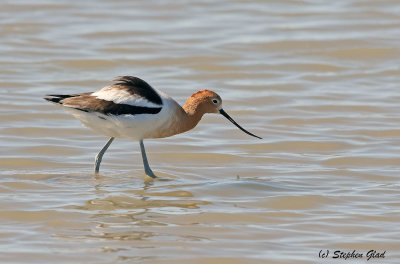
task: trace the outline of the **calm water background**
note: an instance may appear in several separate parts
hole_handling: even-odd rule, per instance
[[[320,249],[354,251],[365,254],[369,250],[386,251],[384,260],[371,260],[367,263],[400,263],[399,169],[400,165],[400,1],[368,0],[325,1],[321,0],[246,1],[66,1],[4,1],[0,4],[0,263],[344,263],[344,260],[318,259]],[[115,141],[103,159],[102,174],[96,178],[92,173],[94,156],[107,139],[81,126],[79,122],[60,109],[42,100],[43,95],[49,93],[72,93],[94,91],[108,84],[117,75],[136,75],[172,96],[181,104],[195,91],[206,88],[216,91],[224,100],[224,107],[242,126],[265,139],[259,140],[245,135],[221,116],[209,115],[191,132],[165,139],[146,141],[150,163],[157,174],[171,181],[145,181],[138,143],[120,139]],[[366,263],[365,258],[345,263]]]

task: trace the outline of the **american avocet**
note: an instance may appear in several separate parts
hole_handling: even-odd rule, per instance
[[[220,113],[244,132],[254,137],[261,138],[247,131],[238,124],[223,110],[221,97],[212,91],[204,90],[196,92],[188,99],[183,108],[174,100],[164,93],[153,88],[146,82],[136,77],[124,76],[114,79],[115,83],[105,87],[95,92],[65,95],[48,95],[45,100],[61,105],[84,125],[102,134],[111,137],[95,158],[95,174],[99,172],[100,163],[105,152],[116,137],[139,140],[145,172],[149,177],[156,178],[149,165],[142,139],[167,137],[188,131],[196,126],[205,113]]]

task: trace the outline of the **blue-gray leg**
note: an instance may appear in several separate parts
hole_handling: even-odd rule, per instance
[[[98,174],[100,166],[101,161],[104,154],[108,148],[115,138],[113,137],[111,137],[108,141],[96,156],[95,159],[95,173]]]
[[[146,175],[147,175],[153,178],[156,178],[156,176],[152,171],[149,165],[146,154],[143,142],[143,140],[139,140],[141,151],[144,167]]]

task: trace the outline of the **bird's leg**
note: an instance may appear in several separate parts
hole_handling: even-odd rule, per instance
[[[108,141],[96,156],[95,159],[95,174],[98,174],[100,166],[101,161],[104,154],[108,148],[115,138],[113,137],[111,137]]]
[[[142,138],[139,142],[140,144],[141,151],[144,167],[146,175],[147,175],[153,178],[156,178],[156,176],[151,169],[148,163],[148,162],[144,146]]]

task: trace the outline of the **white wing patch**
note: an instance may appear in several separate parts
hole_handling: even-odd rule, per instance
[[[116,89],[115,87],[111,86],[106,86],[100,90],[95,92],[91,94],[91,96],[95,96],[96,98],[108,101],[111,101],[117,104],[126,104],[134,106],[139,106],[143,107],[156,108],[160,107],[161,105],[156,104],[149,101],[145,98],[138,95],[133,95],[128,92],[128,91],[121,89]]]

